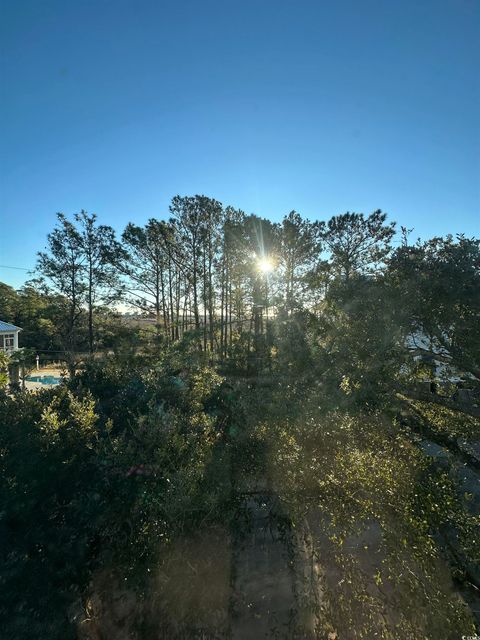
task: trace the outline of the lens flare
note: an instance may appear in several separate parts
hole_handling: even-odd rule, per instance
[[[274,266],[271,260],[267,258],[262,258],[258,260],[258,269],[263,273],[268,273],[272,271],[274,267]]]

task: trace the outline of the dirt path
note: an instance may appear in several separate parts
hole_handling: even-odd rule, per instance
[[[281,638],[292,637],[292,624],[295,613],[295,597],[292,562],[286,542],[286,536],[279,523],[275,509],[274,499],[270,495],[258,494],[245,497],[244,506],[247,524],[245,533],[239,536],[237,540],[234,563],[234,585],[232,621],[232,639],[241,640],[248,638],[265,638],[272,637]]]
[[[239,534],[234,544],[233,577],[233,588],[231,624],[232,640],[239,640],[268,638],[309,639],[315,637],[316,615],[311,603],[316,603],[318,595],[310,550],[302,541],[302,534],[292,532],[289,521],[276,495],[265,490],[245,494],[242,507],[243,516]]]

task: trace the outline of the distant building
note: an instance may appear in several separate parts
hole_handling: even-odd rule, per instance
[[[9,354],[19,349],[18,342],[18,336],[21,328],[9,323],[0,320],[0,351]]]

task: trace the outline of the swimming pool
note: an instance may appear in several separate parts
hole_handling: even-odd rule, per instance
[[[25,381],[36,382],[46,385],[57,385],[62,382],[62,378],[51,375],[45,375],[43,376],[27,376]]]

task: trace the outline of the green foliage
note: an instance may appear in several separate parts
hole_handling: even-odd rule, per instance
[[[17,291],[0,282],[0,318],[22,328],[20,340],[22,346],[35,349],[45,353],[44,357],[55,357],[63,347],[59,330],[64,325],[66,309],[65,300],[59,296],[51,295],[44,291],[38,281],[30,281]]]
[[[427,423],[429,427],[439,434],[454,438],[458,438],[475,441],[480,438],[480,418],[442,405],[425,401],[408,399],[405,399],[409,407],[413,409],[414,413]]]
[[[113,565],[127,576],[140,592],[149,591],[148,573],[165,549],[180,536],[228,519],[229,482],[228,459],[219,448],[227,409],[222,392],[222,379],[205,365],[174,371],[168,358],[151,368],[138,358],[129,363],[111,359],[102,363],[89,362],[83,374],[69,385],[34,395],[26,394],[0,398],[0,445],[3,483],[0,498],[3,510],[0,529],[1,547],[4,551],[1,579],[7,598],[3,599],[0,611],[5,637],[61,639],[75,636],[67,620],[67,611],[82,594],[95,571]]]
[[[89,550],[95,535],[96,520],[101,514],[101,506],[94,489],[100,480],[95,460],[96,442],[95,417],[92,398],[78,399],[63,387],[53,392],[45,392],[40,396],[20,395],[13,399],[6,397],[0,401],[0,438],[2,485],[1,492],[2,514],[0,529],[2,556],[2,602],[0,613],[4,637],[41,638],[74,637],[67,620],[66,611],[70,599],[85,585],[91,560]]]
[[[15,310],[17,302],[17,295],[15,290],[11,287],[4,283],[0,283],[0,317],[6,321],[11,322],[10,318],[13,318],[15,314]]]
[[[437,238],[411,246],[401,246],[390,261],[389,276],[394,283],[405,311],[405,324],[413,332],[421,333],[427,341],[416,341],[416,353],[433,356],[439,361],[461,372],[470,374],[474,379],[480,379],[480,241],[459,236],[455,240],[452,236]]]
[[[352,401],[373,407],[388,402],[401,377],[402,367],[406,360],[405,333],[399,320],[400,311],[395,303],[395,292],[381,280],[358,278],[351,282],[330,287],[319,317],[316,330],[316,343],[322,381],[333,395],[340,393],[339,401]]]
[[[279,249],[280,265],[284,270],[283,280],[284,284],[284,299],[285,305],[288,310],[301,307],[307,291],[307,274],[314,269],[319,261],[321,245],[319,235],[319,224],[304,220],[297,212],[293,211],[283,218],[279,232]]]
[[[8,383],[9,378],[8,377],[8,368],[9,360],[8,356],[4,353],[0,351],[0,391],[6,387]]]
[[[274,345],[272,351],[272,363],[275,371],[285,376],[290,380],[304,383],[304,377],[315,375],[314,356],[312,345],[312,339],[315,329],[315,322],[312,316],[306,312],[298,311],[291,315],[281,314],[276,318],[274,325],[275,334],[273,340]]]
[[[390,244],[395,232],[395,223],[385,224],[387,215],[378,210],[366,217],[362,214],[348,212],[342,215],[332,217],[327,223],[321,223],[321,236],[331,252],[333,266],[339,276],[347,281],[355,274],[363,275],[373,271],[375,267],[382,263],[390,252]]]
[[[474,621],[454,592],[449,574],[443,563],[439,532],[454,527],[458,530],[470,557],[477,557],[479,550],[475,534],[479,520],[468,512],[458,496],[456,487],[446,472],[434,467],[402,430],[380,413],[321,411],[315,396],[295,418],[265,424],[260,430],[269,450],[270,472],[275,486],[297,523],[308,522],[324,577],[324,617],[342,637],[363,638],[373,637],[453,637],[458,629],[475,630]]]

